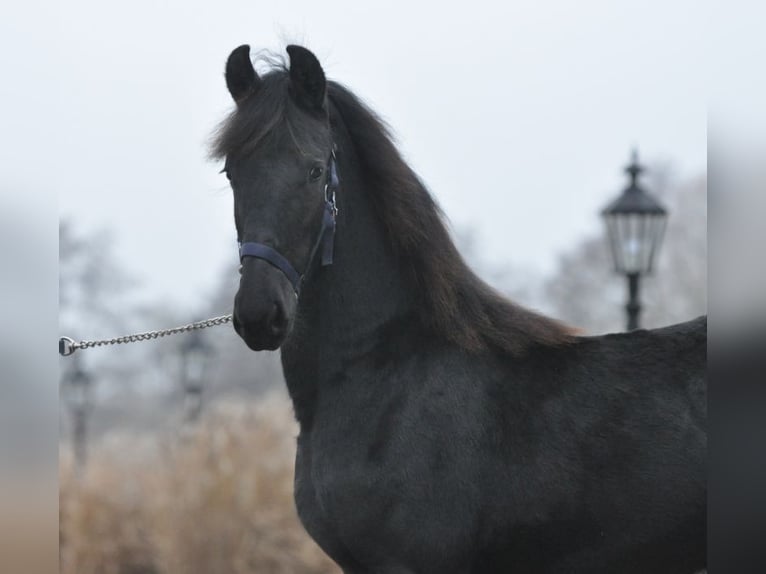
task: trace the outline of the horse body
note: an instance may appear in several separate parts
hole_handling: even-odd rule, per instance
[[[298,441],[295,488],[298,511],[312,537],[348,572],[389,572],[379,565],[390,565],[390,572],[691,572],[704,565],[705,491],[702,372],[680,376],[668,384],[664,364],[697,364],[704,355],[703,325],[695,324],[692,345],[682,327],[662,333],[642,333],[585,340],[567,349],[536,351],[523,360],[473,356],[410,333],[398,344],[408,352],[383,364],[364,359],[325,379],[314,379],[319,389]],[[289,386],[293,385],[290,353],[284,359]]]
[[[234,188],[238,236],[242,240],[269,242],[303,263],[305,275],[299,298],[289,297],[290,285],[268,261],[245,259],[235,309],[235,326],[251,349],[281,347],[285,377],[300,427],[295,472],[295,497],[299,515],[311,537],[349,574],[426,574],[694,572],[705,565],[705,318],[665,329],[595,337],[578,337],[559,324],[505,301],[471,273],[455,250],[431,197],[399,155],[376,117],[337,83],[326,86],[321,68],[309,51],[291,47],[291,70],[254,80],[239,48],[227,64],[227,82],[239,107],[220,139]],[[299,158],[329,154],[330,145],[336,146],[339,174],[337,229],[332,267],[322,267],[308,255],[322,203],[312,195],[313,181],[292,184],[292,195],[274,188],[311,164],[293,156],[281,163],[276,149],[300,149]],[[261,148],[244,155],[232,143],[231,133],[253,134],[246,122],[280,113],[283,117],[262,134]],[[284,207],[269,213],[267,195]],[[301,249],[288,240],[299,232],[303,234]],[[241,175],[267,172],[260,181]],[[280,235],[277,222],[293,226]],[[302,124],[300,108],[311,118]],[[300,218],[295,203],[307,213]]]

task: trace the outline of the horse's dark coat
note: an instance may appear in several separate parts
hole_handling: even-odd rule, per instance
[[[224,157],[235,194],[235,219],[240,240],[258,240],[276,247],[303,272],[319,225],[322,187],[304,176],[311,166],[324,165],[335,142],[341,182],[334,265],[322,269],[313,261],[297,304],[288,281],[263,260],[245,260],[234,312],[236,329],[252,349],[281,347],[285,377],[300,426],[294,492],[299,514],[308,532],[347,573],[411,574],[574,573],[692,573],[705,565],[705,419],[706,318],[659,330],[581,338],[557,323],[504,300],[473,275],[457,253],[431,197],[395,149],[381,123],[347,89],[326,80],[317,60],[305,49],[290,46],[291,70],[276,69],[261,77],[251,73],[247,49],[236,49],[227,65],[227,82],[238,107],[219,132],[213,154]]]

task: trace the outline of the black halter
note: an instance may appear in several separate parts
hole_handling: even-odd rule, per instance
[[[328,165],[328,178],[324,188],[325,202],[320,231],[312,249],[304,274],[299,273],[287,258],[271,247],[262,243],[250,242],[242,243],[239,248],[240,262],[246,257],[253,257],[265,260],[284,273],[292,285],[297,296],[299,295],[303,277],[310,267],[317,251],[321,248],[321,266],[327,266],[333,263],[334,240],[337,210],[335,199],[335,194],[339,184],[337,172],[335,153],[333,149]]]

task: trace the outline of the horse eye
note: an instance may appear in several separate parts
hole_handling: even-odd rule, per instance
[[[315,181],[319,179],[324,172],[323,168],[319,166],[312,167],[309,173],[309,176],[312,181]]]

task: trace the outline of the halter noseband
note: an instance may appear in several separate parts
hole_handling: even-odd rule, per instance
[[[320,231],[312,249],[304,274],[299,273],[287,258],[271,247],[262,243],[252,242],[241,243],[239,248],[240,262],[246,257],[253,257],[265,260],[278,269],[283,272],[292,285],[296,295],[299,295],[304,276],[310,267],[317,252],[321,248],[321,266],[327,266],[333,263],[334,241],[337,210],[335,196],[339,183],[336,164],[335,151],[334,147],[328,165],[328,179],[324,188],[325,202]]]

